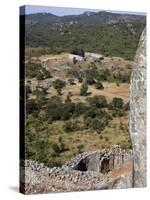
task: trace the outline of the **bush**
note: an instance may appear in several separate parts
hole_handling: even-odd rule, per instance
[[[98,131],[96,132],[101,132],[109,123],[112,118],[106,111],[100,110],[99,109],[90,107],[84,114],[84,123],[86,128],[93,128],[91,129]]]
[[[87,96],[88,87],[87,83],[83,83],[80,90],[80,95],[83,96]]]
[[[83,78],[82,77],[78,77],[78,82],[81,83],[83,82]]]
[[[89,102],[90,106],[98,108],[102,108],[107,106],[107,101],[105,97],[106,96],[100,95],[98,96],[96,96],[88,98],[87,101]]]
[[[76,117],[84,113],[86,109],[86,107],[84,103],[80,102],[75,104],[74,115]]]
[[[121,117],[126,115],[126,113],[122,110],[116,109],[112,111],[112,116],[115,117]]]
[[[26,110],[27,114],[31,114],[38,111],[38,106],[35,100],[31,99],[29,100],[27,100],[26,105]]]
[[[119,81],[117,81],[116,84],[117,87],[121,86],[120,85]]]
[[[51,121],[60,120],[61,119],[62,113],[62,103],[53,102],[49,102],[49,103],[46,108],[46,118],[49,119],[50,123]]]
[[[85,145],[81,144],[77,146],[78,152],[78,153],[82,153],[83,151],[84,146]]]
[[[39,73],[42,68],[42,65],[38,63],[29,63],[25,65],[25,69],[26,77],[31,78],[32,78],[36,77],[38,73]]]
[[[130,109],[130,103],[128,101],[124,106],[124,110],[127,111],[131,110]]]
[[[40,71],[37,76],[37,80],[44,80],[44,76]]]
[[[68,79],[69,84],[71,85],[75,85],[74,79],[70,78],[71,79]]]
[[[66,104],[62,104],[61,109],[61,119],[64,120],[69,120],[72,116],[74,112],[75,106],[75,104],[73,103],[64,103]]]
[[[85,126],[94,130],[98,132],[99,134],[103,129],[104,131],[104,128],[108,125],[110,120],[104,117],[103,118],[95,117],[97,118],[92,118],[88,117],[85,121]]]
[[[104,89],[104,88],[103,84],[99,81],[97,81],[95,85],[95,88],[100,90]]]
[[[89,75],[86,75],[86,83],[90,85],[91,85],[95,84],[95,80],[91,74],[87,74]]]
[[[62,103],[59,97],[58,96],[55,96],[51,97],[47,106],[45,108],[47,121],[48,119],[50,123],[51,122],[57,120],[67,120],[71,118],[74,113],[75,107],[75,103],[69,102]]]
[[[112,101],[112,107],[115,108],[122,109],[124,104],[123,99],[118,97],[114,97]]]
[[[61,92],[62,88],[66,86],[66,83],[63,81],[59,79],[56,79],[53,83],[53,87],[56,89],[58,94],[61,95]]]
[[[89,107],[84,114],[84,119],[91,118],[95,118],[97,114],[97,109],[92,109],[94,108]]]
[[[52,78],[52,77],[51,73],[44,68],[43,67],[42,71],[44,78],[44,79],[51,78]]]
[[[71,101],[70,95],[68,94],[65,100],[65,103],[70,103]]]
[[[57,155],[58,154],[61,152],[61,151],[59,146],[55,143],[51,145],[51,147]]]
[[[78,126],[76,122],[68,121],[65,123],[63,128],[65,132],[70,132],[78,130],[79,127]]]
[[[105,124],[103,120],[101,119],[96,118],[92,120],[90,127],[94,130],[101,131],[105,128]]]

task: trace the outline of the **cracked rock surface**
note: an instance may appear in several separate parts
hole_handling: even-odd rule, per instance
[[[131,79],[130,94],[130,133],[132,142],[133,150],[134,169],[133,178],[133,186],[136,187],[145,187],[146,185],[146,28],[143,32],[141,37],[139,43],[135,58],[134,67],[132,73]]]

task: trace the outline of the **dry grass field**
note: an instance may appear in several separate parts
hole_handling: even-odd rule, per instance
[[[104,95],[108,101],[109,103],[115,97],[119,97],[123,99],[126,104],[129,100],[129,86],[131,86],[127,83],[122,83],[118,86],[116,86],[116,83],[103,82],[104,90],[98,90],[93,86],[89,85],[88,88],[88,92],[91,93],[90,95],[86,96],[80,96],[80,90],[82,83],[76,83],[76,85],[68,85],[62,90],[63,95],[61,97],[63,102],[66,98],[68,93],[70,92],[72,93],[72,97],[71,98],[73,102],[85,102],[86,98],[89,97],[97,95]],[[49,98],[52,96],[57,95],[57,94],[56,90],[52,87],[48,90],[48,94],[49,93],[47,97]]]
[[[80,122],[79,123],[81,129],[69,132],[65,132],[63,128],[66,122],[62,120],[58,120],[51,122],[53,123],[43,122],[46,129],[46,133],[50,144],[56,144],[60,147],[62,142],[67,150],[62,152],[54,158],[57,163],[63,163],[68,160],[72,157],[82,152],[87,151],[93,151],[98,149],[109,148],[116,144],[120,144],[124,148],[131,148],[130,136],[128,129],[128,115],[120,117],[114,117],[104,129],[99,133],[95,130],[89,128],[85,128],[83,115],[79,116],[70,120],[76,123]],[[108,103],[112,102],[113,98],[116,97],[122,98],[125,104],[129,101],[129,90],[130,84],[126,82],[127,83],[119,83],[119,85],[115,82],[102,82],[104,89],[100,90],[96,89],[95,85],[88,85],[88,96],[80,96],[80,90],[83,83],[79,83],[78,79],[74,77],[74,83],[72,86],[68,81],[69,77],[67,76],[65,71],[66,67],[70,66],[77,70],[79,66],[73,64],[69,58],[67,52],[59,55],[46,55],[36,58],[37,57],[32,58],[32,62],[38,62],[42,63],[42,66],[48,70],[54,69],[53,77],[38,81],[37,78],[27,79],[26,78],[26,82],[30,81],[31,86],[34,90],[40,81],[44,87],[47,83],[51,83],[51,86],[47,89],[47,93],[44,98],[49,99],[53,96],[58,96],[58,94],[52,83],[57,79],[60,79],[66,82],[66,86],[62,88],[61,94],[59,97],[64,104],[68,94],[71,93],[70,98],[72,102],[77,103],[83,102],[87,104],[87,98],[102,95],[106,97]],[[98,68],[107,68],[110,63],[115,66],[114,71],[121,71],[125,72],[129,69],[126,68],[133,63],[118,57],[113,58],[105,57],[102,63],[97,65]],[[83,69],[89,64],[88,61],[80,63],[80,68]],[[31,93],[28,99],[32,99],[36,100],[37,98],[35,94]]]

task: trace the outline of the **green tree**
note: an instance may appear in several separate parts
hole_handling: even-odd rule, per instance
[[[107,106],[107,101],[105,97],[106,96],[101,95],[97,96],[96,94],[96,96],[88,98],[87,101],[89,102],[90,106],[98,108],[102,108]]]

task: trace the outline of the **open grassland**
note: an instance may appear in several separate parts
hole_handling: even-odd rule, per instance
[[[120,145],[124,148],[131,148],[131,143],[128,128],[128,109],[125,109],[125,105],[129,102],[129,89],[130,85],[128,81],[122,81],[122,79],[113,79],[113,75],[117,73],[121,73],[125,75],[131,71],[132,62],[118,57],[104,57],[103,62],[93,64],[88,60],[79,62],[74,64],[67,53],[63,53],[58,55],[46,55],[38,57],[32,57],[28,64],[29,68],[27,72],[26,83],[30,88],[27,97],[27,108],[29,107],[26,124],[26,157],[44,162],[50,166],[59,166],[74,156],[85,151],[93,151],[98,149],[109,148],[116,144]],[[81,95],[81,89],[86,80],[88,74],[86,72],[89,68],[94,79],[98,82],[97,78],[107,71],[106,78],[108,80],[100,80],[103,86],[103,89],[97,89],[95,84],[87,84],[88,88],[85,95]],[[92,107],[87,99],[95,97],[106,97],[106,105],[103,107]],[[81,103],[87,108],[80,113],[80,107],[72,114],[67,109],[72,109],[72,103],[76,106]],[[81,83],[78,78],[68,74],[68,70],[72,70],[80,75],[84,72],[83,79]],[[120,99],[123,105],[120,107],[114,107],[110,108],[115,98]],[[54,86],[55,80],[60,80],[61,84],[65,83],[60,91]],[[69,83],[69,79],[73,79],[73,84]],[[94,117],[91,115],[93,111],[96,113]],[[66,103],[69,93],[69,102]],[[38,79],[38,74],[43,77]],[[58,111],[63,108],[62,113]],[[113,68],[109,68],[110,63]],[[90,111],[90,105],[92,109]],[[91,65],[93,66],[91,70]],[[98,113],[102,111],[103,113]]]
[[[98,90],[93,86],[88,86],[88,89],[89,95],[85,97],[80,95],[80,90],[82,83],[77,83],[74,85],[68,85],[62,90],[63,94],[61,97],[61,98],[63,102],[66,98],[68,93],[71,92],[72,94],[71,100],[74,102],[85,102],[87,97],[91,97],[97,95],[104,95],[108,101],[109,103],[115,97],[119,97],[123,99],[126,104],[129,100],[129,84],[127,83],[122,83],[118,86],[116,86],[116,83],[103,82],[104,88],[104,90]],[[52,96],[54,96],[58,94],[54,88],[50,88],[48,91],[48,93],[49,93],[47,97],[49,98]]]

